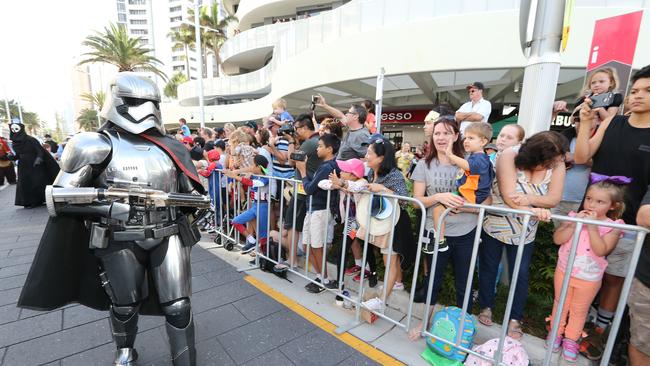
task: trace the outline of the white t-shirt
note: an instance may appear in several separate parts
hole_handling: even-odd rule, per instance
[[[482,122],[487,122],[489,118],[491,111],[491,103],[485,99],[481,98],[478,102],[474,103],[472,101],[468,101],[459,108],[457,112],[467,113],[471,112],[480,113],[483,117]],[[467,126],[473,122],[469,121],[463,121],[460,125],[460,129],[461,135]]]

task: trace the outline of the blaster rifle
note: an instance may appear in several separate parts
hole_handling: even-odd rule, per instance
[[[193,207],[203,209],[210,208],[210,200],[208,196],[182,193],[168,193],[163,191],[135,186],[124,188],[111,187],[107,188],[81,187],[65,188],[48,185],[45,190],[46,202],[49,214],[53,217],[60,213],[95,214],[102,216],[114,218],[128,216],[132,205],[148,208],[154,208],[174,206],[181,207]]]

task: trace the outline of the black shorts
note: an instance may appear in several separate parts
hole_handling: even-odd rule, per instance
[[[302,232],[304,220],[306,215],[306,201],[305,196],[298,195],[298,197],[296,200],[296,213],[295,228],[297,232]],[[293,224],[294,212],[293,207],[295,198],[292,198],[289,203],[285,208],[283,221],[283,229],[293,229]]]

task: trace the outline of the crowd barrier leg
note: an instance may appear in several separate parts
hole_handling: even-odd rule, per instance
[[[396,230],[391,230],[389,235],[388,242],[388,251],[386,263],[385,268],[384,279],[384,283],[382,291],[382,301],[383,305],[381,311],[383,315],[387,306],[388,286],[390,279],[390,272],[392,264],[393,252],[393,243],[394,235]],[[391,222],[391,227],[395,228],[397,224],[396,219],[396,215],[392,215]],[[396,199],[393,203],[394,210],[400,210],[399,202]],[[362,275],[365,275],[365,262],[364,265],[364,269],[361,270]],[[396,272],[402,269],[400,268],[394,268]],[[368,250],[374,250],[372,247]],[[399,266],[399,263],[396,264]],[[382,257],[383,260],[383,254]],[[392,287],[391,290],[392,293]]]
[[[508,330],[512,308],[512,306],[515,294],[517,281],[524,249],[527,230],[522,230],[519,240],[515,262],[514,267],[512,270],[511,281],[509,292],[503,319],[501,333],[499,339],[498,347],[495,358],[497,365],[501,362],[503,355],[503,347],[506,335]],[[527,228],[530,222],[531,214],[525,214],[522,226],[523,228]]]
[[[614,346],[614,342],[620,326],[634,276],[645,238],[647,233],[642,231],[638,231],[635,246],[632,254],[632,258],[624,282],[621,294],[619,298],[618,304],[612,324],[610,326],[610,334],[607,340],[606,346],[600,364],[602,366],[607,366]]]
[[[357,295],[357,299],[354,300],[356,309],[355,312],[355,319],[350,323],[339,327],[334,331],[338,334],[341,334],[353,329],[362,324],[361,320],[361,309],[363,298],[363,289],[365,264],[367,260],[367,253],[368,249],[371,215],[368,215],[366,222],[364,237],[364,242],[362,254],[362,270],[359,283]],[[372,212],[372,203],[374,194],[370,192],[370,197],[368,207],[368,212]]]
[[[345,263],[347,251],[347,236],[349,215],[349,211],[351,200],[351,194],[347,194],[346,202],[344,206],[345,210],[343,221],[344,225],[343,228],[343,234],[341,248],[341,254],[339,270],[337,274],[338,286],[338,291],[343,291],[345,279],[344,280]],[[365,269],[365,262],[362,267]]]
[[[260,224],[261,195],[259,188],[255,196],[256,196],[255,203],[256,203],[255,210],[256,210],[255,217],[255,238],[256,238],[254,251],[256,255],[255,254],[254,264],[243,267],[237,269],[237,272],[242,272],[260,269],[259,259],[261,254],[260,247],[261,233],[260,226],[264,224]],[[247,191],[247,206],[249,210],[252,206],[250,198],[250,187]],[[268,259],[268,251],[269,245],[266,246],[267,250],[266,256]],[[268,226],[267,227],[267,237],[269,233]],[[268,214],[267,216],[267,226],[268,224]],[[246,244],[247,242],[247,238],[245,238]],[[267,203],[267,210],[269,205]]]
[[[327,194],[325,214],[325,223],[324,238],[322,250],[321,271],[321,277],[323,280],[323,286],[327,275],[327,267],[326,260],[328,249],[328,242],[328,238],[330,223],[329,224],[330,215],[330,211],[329,206],[330,208],[331,191],[328,189]]]
[[[408,332],[410,328],[412,317],[415,294],[419,271],[421,258],[422,254],[422,245],[429,242],[429,238],[424,236],[425,225],[426,221],[426,209],[420,201],[416,201],[417,205],[420,209],[422,213],[420,219],[420,223],[418,233],[418,244],[417,244],[415,261],[414,272],[412,278],[412,283],[409,296],[409,302],[406,319],[405,330]]]
[[[565,274],[563,279],[558,306],[554,314],[552,314],[553,319],[551,331],[549,334],[548,338],[551,342],[546,351],[543,365],[546,366],[550,365],[553,347],[552,345],[559,330],[559,326],[562,316],[563,307],[564,307],[570,279],[577,250],[578,243],[583,224],[579,221],[576,225],[572,238],[571,247],[568,260],[567,267],[565,270]]]
[[[475,235],[473,243],[472,254],[470,261],[470,266],[468,272],[468,276],[465,288],[461,313],[460,326],[456,339],[456,344],[460,344],[465,325],[465,321],[468,311],[469,300],[472,292],[472,286],[476,262],[477,262],[478,253],[481,234],[481,228],[485,214],[485,208],[480,208],[477,221],[478,224],[475,230]]]

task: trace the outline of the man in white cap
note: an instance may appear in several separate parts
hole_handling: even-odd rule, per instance
[[[456,111],[455,116],[456,121],[460,124],[460,132],[462,134],[467,126],[474,122],[488,122],[491,111],[491,103],[483,98],[484,85],[480,82],[474,82],[466,87],[470,100],[464,104]]]

